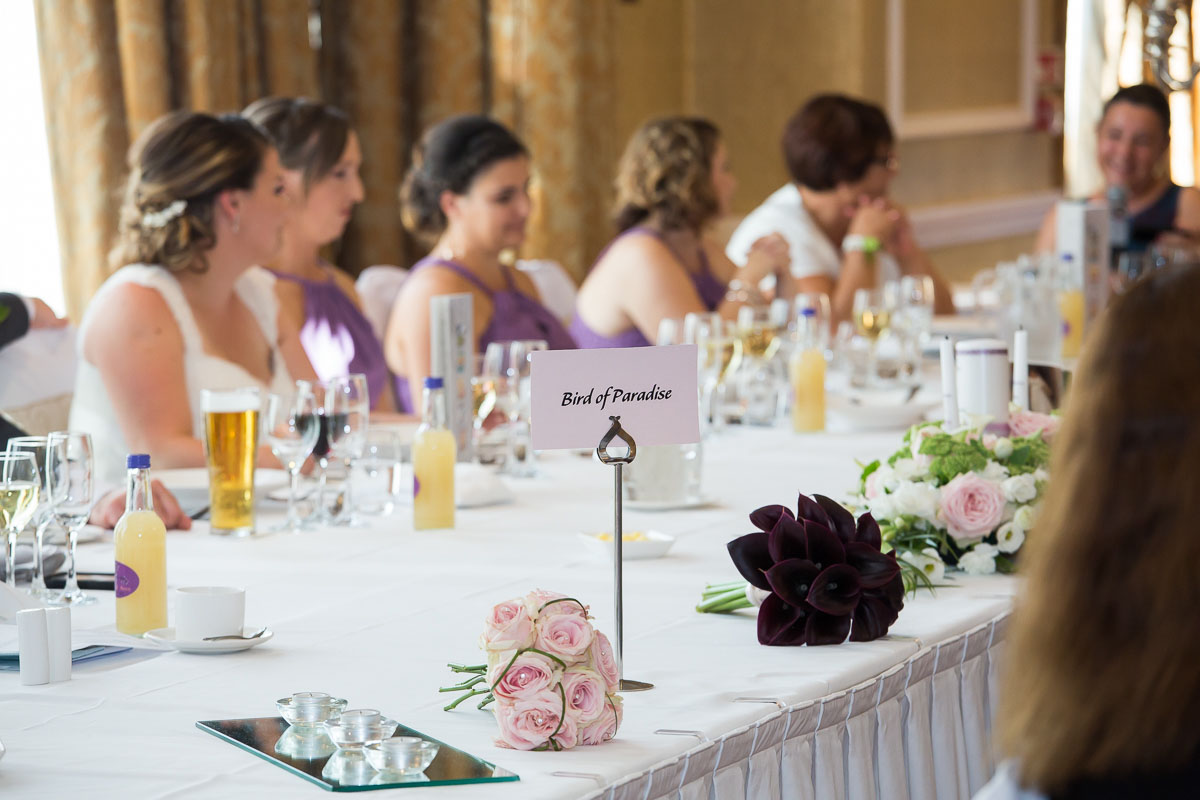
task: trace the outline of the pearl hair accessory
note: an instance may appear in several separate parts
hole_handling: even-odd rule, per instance
[[[183,213],[188,201],[180,199],[175,201],[158,211],[154,212],[145,212],[142,217],[142,226],[148,228],[158,229],[166,226],[169,222],[178,217]]]

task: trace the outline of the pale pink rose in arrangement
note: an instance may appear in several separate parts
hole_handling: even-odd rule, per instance
[[[527,699],[543,691],[553,689],[558,683],[561,677],[561,668],[551,659],[538,653],[526,651],[516,656],[515,660],[500,662],[490,669],[487,676],[488,684],[496,697],[510,700]]]
[[[603,677],[592,669],[581,666],[567,668],[563,675],[562,681],[568,712],[576,714],[581,725],[589,723],[601,716],[606,700],[606,683]]]
[[[982,442],[985,448],[989,450],[994,450],[996,443],[1000,437],[992,433],[984,433],[982,437]]]
[[[562,724],[557,732],[552,737],[553,742],[557,744],[560,749],[569,749],[573,748],[579,744],[579,729],[580,724],[577,718],[568,707],[566,715],[562,718]]]
[[[1011,436],[1018,437],[1029,436],[1041,430],[1043,440],[1049,442],[1057,431],[1060,424],[1060,419],[1054,416],[1025,410],[1021,410],[1011,414],[1008,421]]]
[[[622,721],[623,711],[621,697],[613,695],[609,697],[599,718],[591,723],[582,727],[579,732],[579,743],[583,745],[599,745],[613,739]]]
[[[560,657],[569,663],[574,663],[585,653],[592,644],[594,633],[592,626],[585,617],[568,614],[553,616],[541,617],[536,624],[536,634],[535,647],[552,655]]]
[[[547,616],[553,616],[565,614],[572,614],[586,617],[588,611],[576,601],[567,599],[566,595],[556,592],[538,589],[531,592],[526,596],[525,601],[532,616],[536,619]]]
[[[485,628],[480,641],[480,646],[485,650],[492,652],[525,648],[531,646],[534,640],[534,622],[524,601],[520,599],[514,599],[496,605],[491,611],[485,621]]]
[[[958,476],[941,488],[942,515],[949,532],[960,545],[979,541],[999,525],[1003,518],[1006,503],[1003,490],[998,483],[983,478],[974,473],[966,473]]]
[[[602,632],[596,631],[590,652],[590,659],[592,667],[604,678],[608,692],[617,692],[620,677],[613,648],[607,637]]]
[[[547,689],[531,697],[513,701],[498,699],[494,704],[494,712],[500,731],[500,738],[495,741],[497,745],[519,750],[532,750],[546,743],[559,726],[562,700],[558,692]]]
[[[877,469],[868,476],[865,482],[864,493],[865,498],[869,500],[879,496],[883,491],[882,480],[880,476],[880,471]]]

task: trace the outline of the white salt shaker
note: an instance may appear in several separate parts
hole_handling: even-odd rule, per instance
[[[958,342],[955,348],[956,383],[959,413],[965,417],[987,417],[989,422],[1003,423],[1007,421],[1011,388],[1007,346],[1005,342],[995,339],[972,339]]]

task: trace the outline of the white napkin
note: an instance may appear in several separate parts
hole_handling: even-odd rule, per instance
[[[27,542],[22,542],[17,545],[15,556],[17,576],[18,581],[28,580],[31,574],[34,560],[34,544]],[[55,574],[66,563],[66,551],[61,547],[46,545],[43,549],[43,564],[46,576]],[[6,580],[4,561],[0,557],[0,581]]]
[[[455,467],[455,503],[457,508],[471,508],[512,502],[514,496],[508,486],[496,475],[494,468],[474,463],[457,463]]]

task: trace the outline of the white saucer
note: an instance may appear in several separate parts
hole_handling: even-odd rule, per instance
[[[269,628],[258,638],[242,640],[237,639],[214,641],[178,641],[175,636],[175,630],[172,626],[149,631],[145,634],[146,638],[168,646],[178,651],[188,653],[224,653],[235,652],[249,649],[259,645],[273,638],[273,633]],[[260,626],[245,626],[242,631],[242,635],[248,635],[258,630]]]
[[[623,560],[637,560],[657,558],[665,555],[669,550],[675,541],[674,537],[653,531],[642,532],[646,538],[639,541],[624,541],[622,548]],[[611,538],[607,541],[599,538],[599,534],[585,533],[579,533],[580,537],[591,554],[603,558],[611,558],[613,547]]]
[[[695,509],[713,506],[716,502],[715,498],[706,495],[697,498],[665,501],[629,500],[623,500],[623,506],[632,510],[654,512]]]
[[[828,396],[826,410],[831,429],[861,430],[904,429],[923,420],[925,416],[937,403],[928,401],[919,401],[904,403],[882,403],[863,400],[854,404],[846,396]]]

